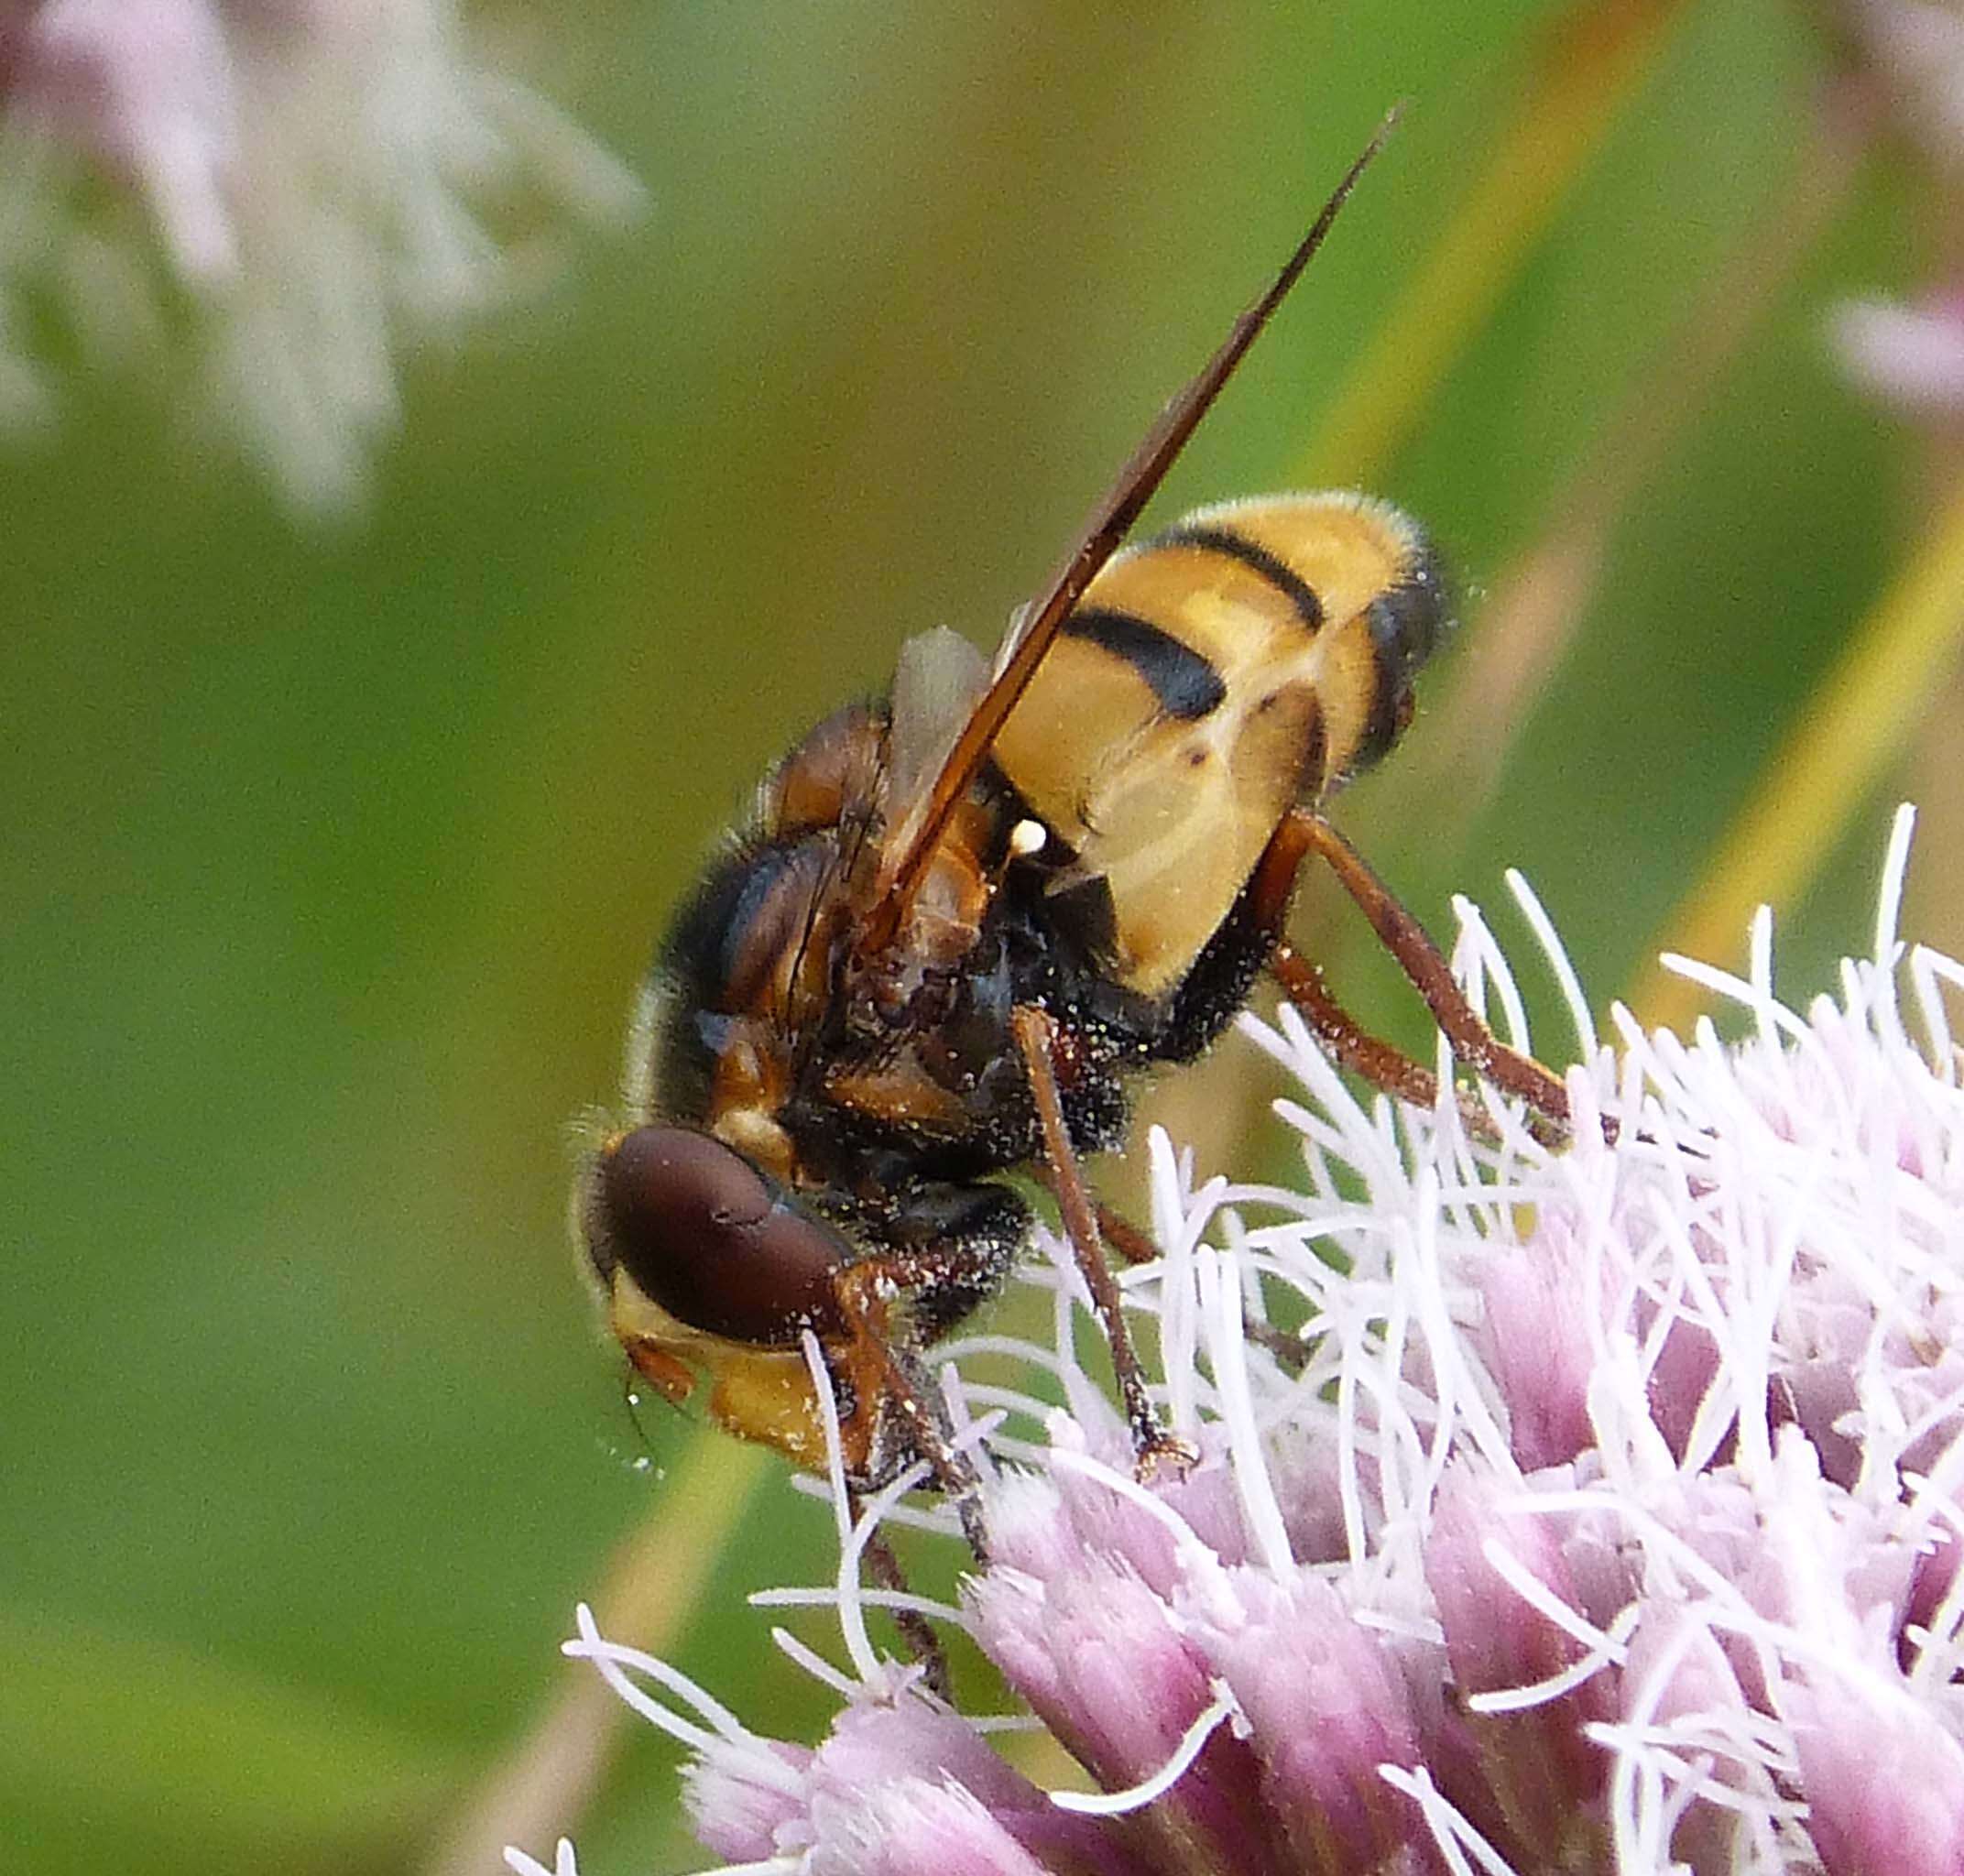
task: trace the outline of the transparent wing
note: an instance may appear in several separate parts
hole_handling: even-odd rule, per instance
[[[969,641],[944,626],[909,639],[900,653],[891,694],[887,791],[890,818],[893,804],[912,804],[925,794],[946,764],[963,730],[989,685],[989,669],[981,653]]]

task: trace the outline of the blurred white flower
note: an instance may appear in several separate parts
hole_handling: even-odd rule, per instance
[[[1161,1136],[1150,1142],[1159,1263],[1127,1274],[1131,1302],[1157,1320],[1170,1417],[1204,1454],[1184,1481],[1137,1484],[1122,1423],[1074,1358],[1082,1300],[1067,1256],[1030,1275],[1053,1292],[1055,1340],[1017,1352],[1062,1388],[1067,1412],[947,1372],[952,1417],[986,1465],[990,1555],[954,1609],[859,1587],[860,1540],[884,1518],[956,1532],[947,1510],[882,1494],[843,1535],[837,1583],[758,1600],[829,1604],[841,1624],[843,1668],[781,1634],[786,1651],[843,1698],[829,1737],[814,1749],[762,1737],[666,1664],[601,1638],[585,1610],[567,1652],[591,1660],[625,1701],[688,1746],[687,1796],[704,1844],[745,1873],[1118,1876],[1728,1871],[1956,1876],[1964,1848],[1964,1093],[1943,1000],[1964,969],[1893,934],[1909,816],[1892,845],[1874,952],[1803,1016],[1776,1001],[1763,913],[1745,980],[1679,962],[1742,1012],[1748,1041],[1642,1033],[1618,1010],[1619,1049],[1602,1048],[1544,918],[1515,883],[1565,990],[1579,1041],[1574,1143],[1551,1152],[1489,1099],[1496,1144],[1470,1135],[1459,1112],[1358,1104],[1291,1011],[1244,1029],[1301,1086],[1278,1110],[1301,1137],[1301,1176],[1288,1189],[1199,1183]],[[868,1642],[866,1607],[898,1602],[969,1633],[998,1666],[1023,1710],[991,1719],[955,1712]],[[991,1750],[990,1731],[1035,1723],[1068,1749],[1096,1790],[1046,1794]],[[1476,911],[1462,904],[1457,965],[1525,1041],[1515,987]],[[968,1417],[984,1407],[1044,1428],[1040,1445]],[[1006,1344],[981,1335],[947,1347],[952,1365]]]
[[[525,245],[500,241],[478,216],[526,197],[584,218],[621,216],[638,201],[634,180],[550,104],[495,68],[448,0],[0,0],[0,423],[51,415],[58,355],[116,364],[141,353],[195,410],[230,432],[299,507],[333,507],[358,495],[370,450],[398,421],[393,355],[400,344],[507,299],[525,270]]]
[[[1888,101],[1891,121],[1906,130],[1923,149],[1940,189],[1953,190],[1964,173],[1964,8],[1930,0],[1841,0],[1836,10],[1857,58],[1879,82]],[[1964,411],[1964,284],[1954,278],[1937,280],[1908,303],[1871,298],[1844,302],[1830,316],[1830,342],[1853,382],[1880,400],[1915,417],[1951,418]]]
[[[1964,12],[1948,0],[1841,0],[1836,11],[1857,49],[1891,90],[1902,121],[1920,138],[1929,155],[1941,168],[1954,174],[1964,168]]]
[[[1953,416],[1964,412],[1964,295],[1934,296],[1915,306],[1872,299],[1847,302],[1835,312],[1830,333],[1844,366],[1856,383],[1882,401],[1913,414]]]

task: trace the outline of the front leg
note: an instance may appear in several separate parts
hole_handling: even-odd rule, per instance
[[[897,1298],[918,1287],[923,1278],[914,1259],[889,1260],[876,1254],[841,1268],[834,1280],[836,1308],[851,1335],[844,1347],[824,1345],[827,1366],[842,1373],[855,1401],[850,1421],[842,1424],[848,1486],[856,1492],[878,1489],[916,1459],[925,1459],[936,1482],[954,1505],[978,1565],[987,1565],[988,1549],[981,1503],[981,1480],[971,1459],[957,1447],[941,1400],[917,1361],[896,1342],[891,1328]],[[901,1434],[898,1455],[888,1415],[897,1420]]]

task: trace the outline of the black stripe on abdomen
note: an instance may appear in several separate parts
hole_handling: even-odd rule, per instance
[[[1148,619],[1116,608],[1083,606],[1069,616],[1062,628],[1066,635],[1093,642],[1131,666],[1153,693],[1162,710],[1173,717],[1190,721],[1206,716],[1221,704],[1227,693],[1222,678],[1211,661]]]
[[[1301,625],[1312,635],[1320,629],[1325,618],[1322,604],[1315,589],[1283,560],[1257,542],[1226,527],[1201,524],[1176,527],[1155,538],[1151,547],[1192,547],[1230,558],[1257,574],[1288,600]]]

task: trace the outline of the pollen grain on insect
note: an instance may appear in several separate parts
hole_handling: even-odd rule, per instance
[[[1048,833],[1041,822],[1027,817],[1019,821],[1010,831],[1008,844],[1011,855],[1017,857],[1030,857],[1041,852],[1048,841]]]

